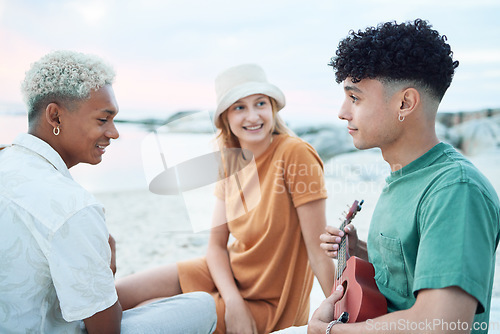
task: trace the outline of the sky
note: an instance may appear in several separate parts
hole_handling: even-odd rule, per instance
[[[174,112],[186,110],[215,110],[214,78],[221,71],[231,66],[251,62],[261,65],[267,73],[268,79],[282,89],[288,101],[282,115],[286,119],[318,119],[324,121],[335,120],[343,98],[342,87],[335,83],[333,70],[328,64],[339,42],[351,30],[363,29],[388,20],[405,21],[417,18],[427,19],[440,34],[445,34],[460,65],[451,86],[440,107],[440,111],[464,111],[500,107],[500,0],[453,1],[447,0],[404,1],[400,0],[369,0],[348,1],[326,0],[209,0],[96,0],[76,1],[52,0],[0,0],[0,111],[23,112],[24,108],[19,90],[20,83],[31,64],[50,51],[68,49],[98,55],[113,65],[117,73],[114,89],[120,108],[119,119],[134,119],[149,117],[163,118]]]

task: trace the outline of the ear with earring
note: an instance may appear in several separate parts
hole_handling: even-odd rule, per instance
[[[406,117],[400,114],[402,113],[399,113],[398,116],[398,120],[401,122],[403,122],[405,118]],[[403,100],[401,103],[400,109],[403,110],[405,107],[405,103]]]
[[[53,129],[53,133],[56,137],[57,136],[60,134],[60,127],[58,126],[54,128]]]

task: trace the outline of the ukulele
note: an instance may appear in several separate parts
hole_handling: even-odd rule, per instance
[[[348,313],[348,323],[360,322],[380,316],[387,313],[387,303],[385,297],[379,291],[374,278],[375,272],[372,264],[355,256],[349,256],[348,249],[347,235],[344,235],[339,245],[337,270],[335,276],[335,282],[332,292],[340,283],[344,289],[343,297],[335,304],[334,315],[335,319],[339,318],[344,312]],[[344,231],[345,226],[349,224],[361,208],[364,201],[359,202],[355,200],[342,222],[340,230]]]

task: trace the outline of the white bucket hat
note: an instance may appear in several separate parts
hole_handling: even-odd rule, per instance
[[[219,128],[219,123],[220,115],[234,103],[240,99],[255,94],[264,94],[276,100],[278,111],[282,109],[285,105],[285,97],[282,91],[274,85],[268,82],[264,71],[259,65],[253,64],[244,64],[229,68],[219,74],[215,80],[215,88],[217,100],[217,107],[214,116],[214,124]]]

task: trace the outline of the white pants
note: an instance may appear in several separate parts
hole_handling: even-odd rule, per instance
[[[121,333],[126,334],[158,334],[162,333],[203,334],[210,334],[215,330],[217,322],[215,303],[211,295],[204,292],[193,292],[164,299],[136,308],[124,311],[121,324]]]

